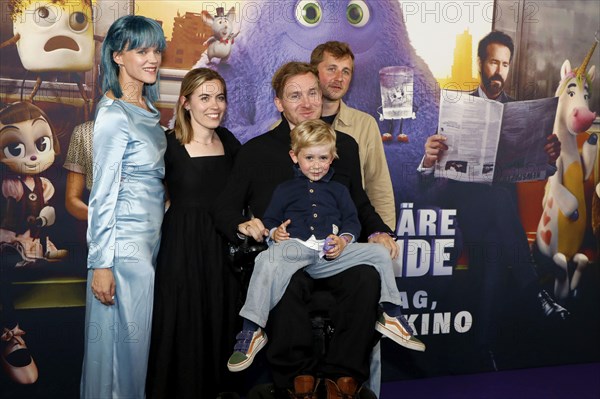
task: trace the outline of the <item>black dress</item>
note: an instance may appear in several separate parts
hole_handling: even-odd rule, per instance
[[[215,398],[219,392],[232,388],[226,380],[229,373],[225,366],[235,341],[236,300],[238,295],[236,280],[223,258],[223,240],[216,232],[210,212],[229,175],[235,154],[240,146],[239,141],[226,129],[218,128],[217,133],[223,144],[225,151],[225,156],[190,157],[184,146],[179,143],[174,134],[167,134],[167,149],[165,154],[166,182],[171,204],[165,215],[162,227],[162,237],[156,271],[154,307],[147,385],[147,398]]]

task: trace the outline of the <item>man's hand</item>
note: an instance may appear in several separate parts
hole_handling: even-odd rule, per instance
[[[116,286],[113,273],[111,268],[98,268],[93,271],[91,286],[91,291],[95,298],[105,305],[114,305],[114,299],[116,288]]]
[[[447,145],[444,142],[446,141],[446,137],[440,134],[436,134],[429,137],[428,138],[425,144],[425,154],[423,162],[423,167],[428,168],[433,167],[436,162],[440,159],[444,151],[448,149]]]
[[[238,225],[238,232],[244,235],[252,237],[256,242],[261,242],[269,235],[269,231],[265,228],[261,220],[257,218],[253,218]]]
[[[383,245],[390,253],[391,259],[396,259],[398,255],[398,247],[395,242],[395,241],[392,237],[385,233],[381,233],[373,236],[367,241],[370,243],[375,243]]]
[[[556,134],[553,134],[546,137],[547,142],[544,147],[544,150],[548,156],[548,164],[554,165],[561,152],[561,144]]]
[[[290,238],[290,234],[287,231],[287,226],[291,223],[291,219],[288,219],[280,225],[277,228],[273,233],[272,235],[272,239],[276,242],[287,240]]]

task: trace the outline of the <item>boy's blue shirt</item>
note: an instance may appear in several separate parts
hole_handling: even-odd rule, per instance
[[[348,190],[345,186],[331,179],[334,173],[332,167],[324,177],[317,181],[312,181],[303,174],[296,164],[294,170],[295,175],[294,179],[281,183],[274,192],[262,220],[265,227],[270,230],[277,227],[287,219],[292,220],[287,230],[291,237],[306,241],[313,235],[318,239],[324,239],[331,234],[350,234],[354,237],[359,237],[361,228],[356,208]],[[333,226],[337,226],[337,230]]]

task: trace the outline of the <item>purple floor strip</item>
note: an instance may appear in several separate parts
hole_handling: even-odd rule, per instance
[[[600,399],[600,363],[587,363],[585,364],[565,365],[550,367],[525,369],[476,374],[438,377],[383,383],[381,392],[380,399]]]

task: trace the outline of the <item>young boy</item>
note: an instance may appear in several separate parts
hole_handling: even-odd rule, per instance
[[[258,352],[267,343],[267,337],[263,330],[267,322],[269,312],[281,299],[293,274],[303,268],[314,279],[330,277],[359,264],[371,265],[376,268],[381,277],[380,301],[384,311],[376,326],[377,330],[402,345],[415,350],[424,351],[426,346],[413,336],[412,330],[401,314],[400,297],[395,281],[391,258],[386,248],[380,245],[354,242],[361,230],[356,208],[346,187],[340,183],[331,180],[335,171],[329,167],[337,156],[335,131],[326,123],[320,120],[309,120],[299,124],[291,132],[291,145],[290,156],[296,165],[295,178],[279,185],[274,192],[262,222],[271,231],[269,236],[270,248],[258,255],[249,285],[246,301],[239,314],[244,318],[243,330],[238,334],[234,352],[228,362],[229,370],[235,372],[248,368]]]

